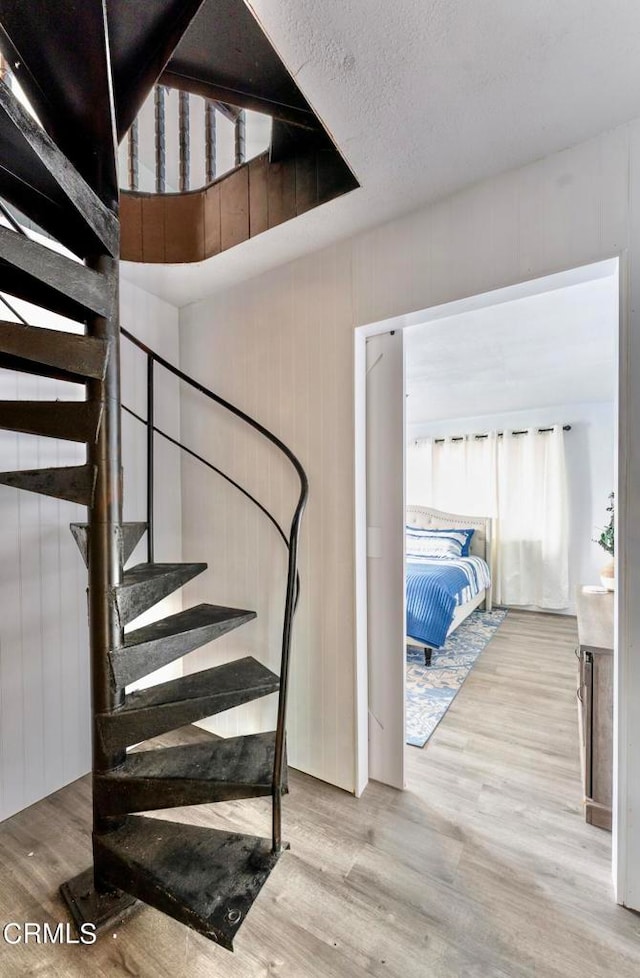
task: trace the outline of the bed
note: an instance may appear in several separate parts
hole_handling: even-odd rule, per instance
[[[448,532],[471,528],[475,532],[467,544],[467,556],[406,557],[406,590],[407,612],[406,639],[407,645],[425,651],[425,662],[429,664],[432,649],[442,647],[448,636],[479,606],[491,611],[492,518],[453,514],[427,507],[409,506],[406,512],[406,526],[436,532],[424,534],[436,540],[439,535],[448,540]]]

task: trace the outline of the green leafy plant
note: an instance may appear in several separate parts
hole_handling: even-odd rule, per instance
[[[594,542],[598,543],[606,552],[613,556],[615,551],[615,505],[614,492],[609,493],[609,505],[606,510],[610,515],[608,524],[602,530],[601,534]]]

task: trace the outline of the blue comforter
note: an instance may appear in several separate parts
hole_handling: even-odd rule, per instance
[[[407,635],[434,648],[439,648],[443,646],[457,606],[466,603],[490,585],[489,567],[481,558],[472,556],[463,558],[421,558],[417,560],[407,559],[406,577]]]

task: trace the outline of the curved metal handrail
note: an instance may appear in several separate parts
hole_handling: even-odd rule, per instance
[[[285,726],[288,697],[289,670],[292,630],[300,589],[297,561],[301,520],[308,498],[309,485],[306,473],[301,463],[284,442],[258,421],[169,362],[127,330],[121,326],[122,335],[146,354],[150,367],[148,374],[149,382],[148,397],[149,415],[147,421],[128,408],[124,408],[146,426],[152,436],[155,431],[215,471],[253,502],[276,527],[288,550],[288,565],[281,656],[280,681],[272,790],[273,794],[273,817],[272,834],[274,851],[279,851],[282,845],[281,832],[281,800],[284,789]],[[156,363],[254,429],[274,445],[288,460],[296,472],[300,485],[297,503],[291,521],[288,537],[273,515],[246,490],[226,474],[205,459],[164,432],[158,429],[153,420],[153,363]]]
[[[175,446],[200,462],[220,476],[254,504],[266,517],[272,523],[288,550],[289,544],[288,539],[282,527],[269,511],[254,496],[222,470],[187,446],[154,424],[153,431]],[[121,406],[124,411],[146,427],[148,421],[122,402]]]

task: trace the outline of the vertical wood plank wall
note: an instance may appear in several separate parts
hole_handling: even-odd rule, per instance
[[[355,182],[341,160],[335,159],[331,150],[306,151],[282,162],[270,162],[268,152],[260,155],[201,189],[186,193],[155,194],[125,191],[121,196],[122,259],[134,262],[163,263],[197,262],[218,254],[354,188]]]
[[[486,181],[437,204],[300,259],[180,311],[181,360],[183,368],[253,413],[291,445],[310,473],[311,496],[300,558],[303,595],[295,632],[289,750],[292,765],[350,790],[355,786],[355,649],[353,328],[357,326],[500,287],[630,250],[633,294],[637,302],[640,270],[633,261],[640,228],[640,122],[633,122],[566,151]],[[209,583],[221,597],[252,603],[260,569],[280,562],[277,542],[258,531],[252,515],[224,489],[203,488],[200,474],[187,462],[183,466],[183,541],[186,559],[202,559],[203,523],[211,534]],[[241,440],[236,429],[204,428],[189,400],[183,401],[183,436],[219,453],[217,458],[248,477],[262,501],[281,510],[285,484],[279,468]],[[640,698],[640,657],[627,651],[640,643],[640,612],[630,608],[627,646],[620,657],[625,686]],[[275,661],[280,620],[274,608],[260,608],[250,636],[268,661]],[[640,417],[640,323],[633,303],[629,364],[635,382],[630,405],[631,417]],[[637,512],[640,481],[640,426],[628,433],[630,500]],[[640,785],[640,713],[630,714],[623,747],[629,750],[628,772],[635,771],[635,785]],[[640,520],[630,520],[628,590],[633,596],[640,590]],[[640,905],[640,837],[635,851],[636,906]],[[257,726],[268,721],[261,705],[249,715]],[[195,582],[191,592],[201,600],[207,599],[204,582]],[[206,649],[197,659],[200,667],[216,660]],[[635,788],[636,821],[640,824],[640,787]],[[241,653],[239,633],[228,641]],[[260,466],[249,476],[250,463],[261,458]]]
[[[288,747],[290,764],[349,789],[353,782],[353,571],[352,468],[352,367],[350,355],[341,356],[351,320],[349,254],[342,249],[331,249],[300,265],[276,272],[273,292],[268,278],[259,289],[253,283],[202,306],[183,310],[181,356],[186,358],[191,373],[240,405],[300,453],[312,487],[311,509],[303,525],[300,569],[303,591],[295,628]],[[279,666],[286,553],[268,524],[236,493],[190,460],[183,461],[183,546],[190,559],[209,559],[210,570],[186,590],[190,601],[210,601],[257,609],[257,620],[185,659],[187,669],[196,669],[251,650],[273,669]],[[296,483],[288,468],[258,437],[244,435],[239,424],[223,420],[219,412],[201,413],[201,400],[191,396],[182,400],[183,438],[198,451],[230,471],[283,521],[291,518]],[[243,729],[268,729],[273,722],[275,705],[268,699],[239,709],[209,724],[214,731],[228,735]]]
[[[89,663],[86,612],[86,571],[68,527],[70,522],[87,519],[84,507],[0,486],[0,756],[0,819],[5,818],[88,772],[90,766]],[[178,358],[177,309],[124,282],[121,299],[123,321],[142,338],[155,341],[168,357]],[[2,469],[76,464],[84,460],[84,447],[49,439],[0,431],[0,457]],[[80,398],[83,390],[75,385],[0,370],[0,398]],[[130,425],[124,422],[125,512],[128,518],[144,518],[144,459]],[[165,471],[173,473],[163,482],[159,508],[173,512],[160,541],[160,560],[163,552],[180,554],[180,516],[179,473],[175,459],[164,460]],[[125,348],[124,397],[141,399],[144,413],[144,394],[136,377],[137,367]],[[33,324],[75,329],[68,321],[31,308],[27,316]],[[177,389],[162,406],[170,412],[173,424],[180,426]]]
[[[89,674],[86,617],[86,573],[68,528],[69,522],[86,519],[84,507],[4,487],[0,488],[0,740],[0,816],[7,817],[90,769]],[[85,447],[49,439],[0,431],[0,457],[3,470],[83,463]],[[43,378],[0,371],[0,396],[12,399],[81,399],[81,388]],[[16,302],[24,316],[35,325],[48,325],[80,332],[79,328],[63,319]],[[15,319],[3,309],[3,317]]]

